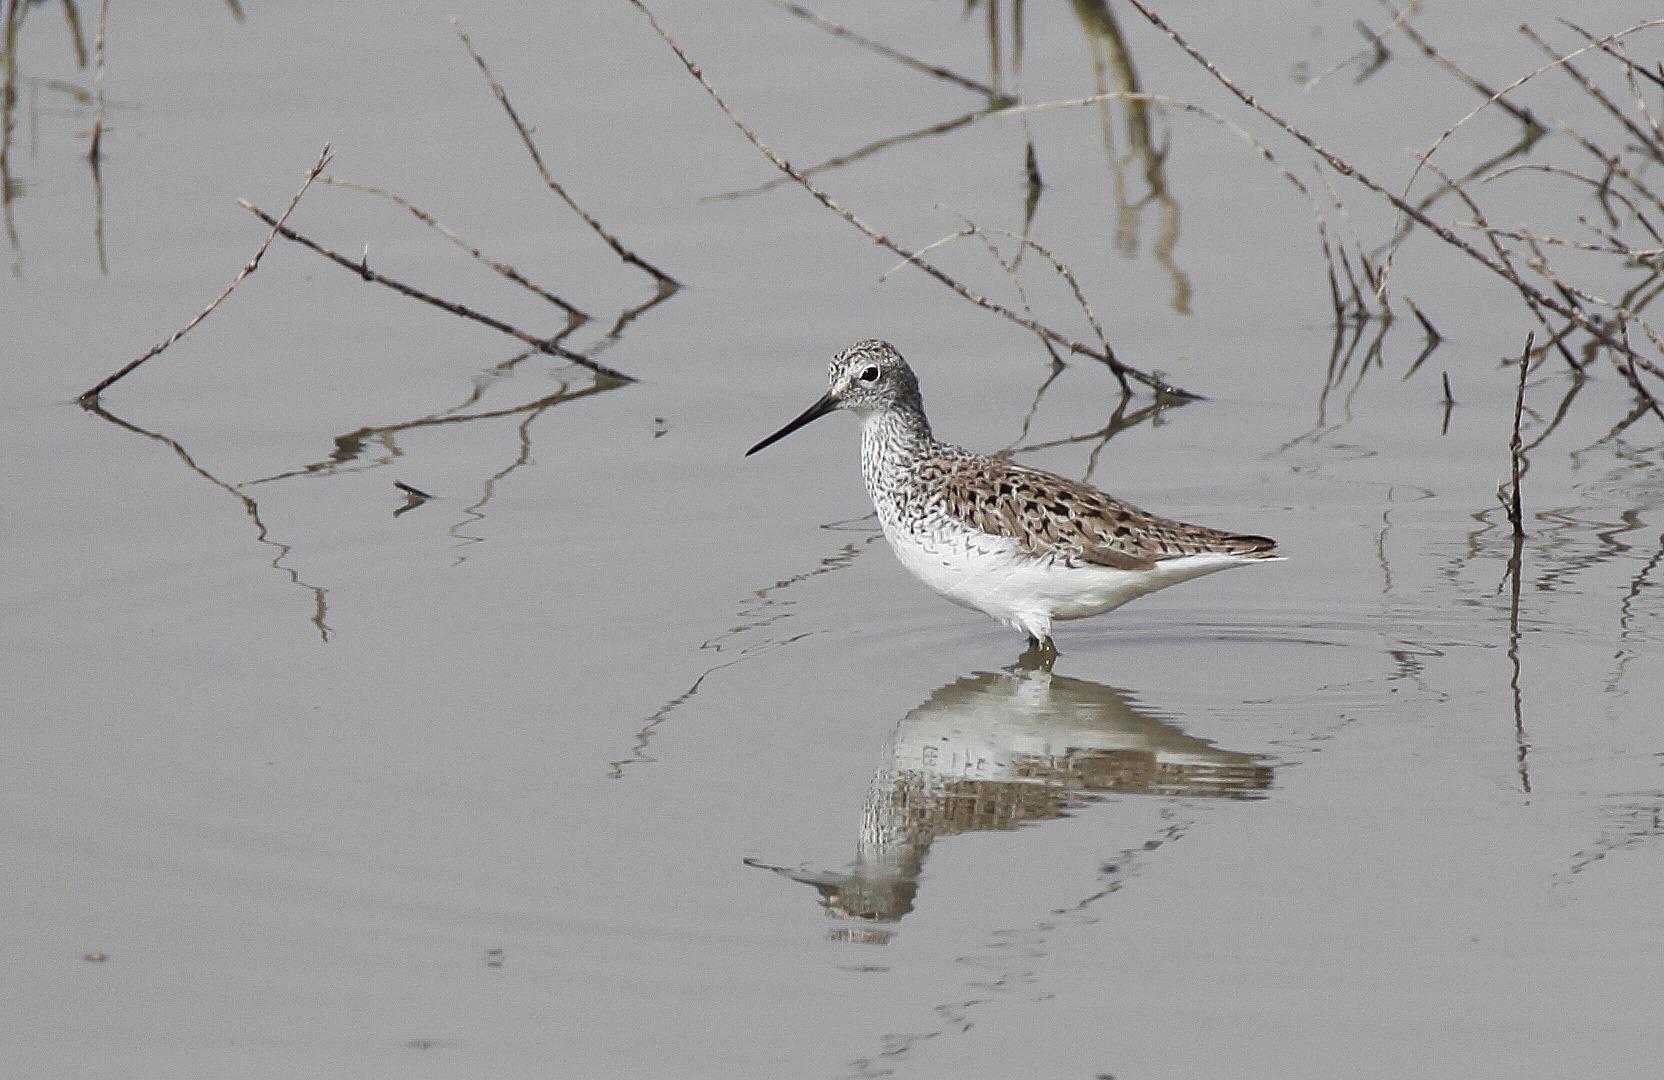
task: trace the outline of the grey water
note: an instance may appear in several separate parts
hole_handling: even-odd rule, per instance
[[[9,1075],[37,1077],[1454,1077],[1637,1076],[1658,1059],[1664,965],[1660,574],[1664,430],[1611,365],[1534,364],[1526,393],[1525,539],[1516,547],[1496,488],[1508,479],[1517,357],[1535,321],[1498,279],[1422,236],[1395,256],[1392,323],[1336,324],[1313,201],[1336,242],[1377,252],[1396,224],[1374,196],[1336,179],[1337,211],[1300,147],[1245,110],[1130,6],[826,3],[819,15],[995,91],[934,77],[768,3],[656,2],[651,10],[754,131],[867,223],[915,251],[975,224],[1029,235],[1068,264],[1118,356],[1203,397],[1181,405],[1122,395],[1103,366],[1076,358],[1059,370],[1033,335],[953,294],[822,207],[752,147],[630,4],[120,5],[108,10],[101,166],[90,169],[96,9],[10,6],[0,428],[0,877],[0,1042]],[[1059,631],[1054,668],[1020,662],[1021,637],[911,581],[867,517],[853,422],[834,415],[749,461],[742,452],[819,396],[831,354],[865,336],[893,340],[917,369],[939,435],[1090,481],[1153,512],[1277,538],[1289,561],[1197,581]],[[1353,26],[1392,20],[1373,4],[1163,10],[1220,67],[1348,160],[1401,185],[1424,149],[1484,99],[1399,37],[1379,59]],[[388,190],[592,317],[560,343],[637,380],[623,384],[376,285],[282,238],[211,317],[83,410],[75,395],[184,325],[224,288],[269,233],[237,200],[280,214],[327,142],[330,178]],[[315,182],[288,224],[353,261],[543,337],[567,319],[383,196]],[[1517,24],[1576,41],[1543,5],[1424,7],[1419,32],[1498,88],[1544,62]],[[1093,327],[1040,251],[1022,253],[1023,294],[977,236],[929,253],[969,287],[1090,342]],[[623,244],[682,283],[664,300],[550,190],[448,20],[455,13],[511,98],[556,181]],[[1207,117],[1148,101],[996,114],[1004,101],[1065,102],[1120,88],[1194,104],[1253,131],[1279,164]],[[1443,150],[1455,171],[1513,151],[1518,122],[1490,110]],[[1571,78],[1538,82],[1534,108],[1596,132],[1603,121]],[[1493,182],[1516,220],[1532,220],[1572,188]],[[1649,18],[1646,5],[1595,4],[1574,17],[1598,34]],[[1562,133],[1497,164],[1578,161]]]

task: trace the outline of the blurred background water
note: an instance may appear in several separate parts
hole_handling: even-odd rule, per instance
[[[1032,237],[1068,264],[1120,358],[1204,396],[1184,405],[1123,398],[1103,366],[1077,358],[1059,371],[1033,336],[942,288],[820,206],[752,148],[630,5],[126,5],[109,6],[99,114],[95,8],[6,4],[5,392],[0,397],[1,866],[8,881],[0,1039],[14,1075],[38,1077],[1498,1076],[1637,1075],[1658,1057],[1661,972],[1660,423],[1605,356],[1540,348],[1526,386],[1523,544],[1500,506],[1524,334],[1548,335],[1507,284],[1420,231],[1395,253],[1388,319],[1337,320],[1313,200],[1336,249],[1380,259],[1397,223],[1379,198],[1337,179],[1338,210],[1303,149],[1243,107],[1135,10],[1117,3],[828,3],[818,15],[961,79],[928,74],[777,5],[656,2],[652,10],[749,126],[866,221],[915,251],[974,223]],[[1155,512],[1278,537],[1289,562],[1198,582],[1059,631],[1056,669],[1022,667],[1016,634],[932,596],[896,565],[867,516],[853,424],[834,418],[749,461],[741,453],[820,394],[830,354],[872,335],[894,341],[918,371],[939,434],[1091,481]],[[1272,109],[1396,190],[1434,140],[1484,100],[1396,30],[1376,5],[1167,7],[1162,16]],[[560,343],[635,380],[623,384],[377,286],[284,239],[202,325],[82,410],[75,396],[186,323],[231,280],[269,232],[237,200],[280,214],[327,141],[330,177],[389,190],[592,317]],[[1644,146],[1646,110],[1602,52],[1578,61],[1638,132],[1559,71],[1520,90],[1548,134],[1489,108],[1439,152],[1498,226],[1572,235],[1605,211],[1585,185],[1543,169],[1596,171],[1563,122],[1602,147]],[[315,183],[289,225],[377,271],[548,337],[567,320],[383,197]],[[1584,40],[1541,4],[1421,6],[1409,27],[1495,90],[1547,62],[1521,21],[1569,52]],[[974,288],[1090,342],[1068,285],[1034,249],[1021,255],[1022,293],[976,237],[929,253]],[[623,243],[682,284],[664,300],[550,191],[448,20],[453,11],[504,87],[558,182]],[[1559,247],[1551,254],[1645,318],[1656,269]],[[998,109],[1131,90],[1200,106],[1252,131],[1312,198],[1227,128],[1175,105],[1123,101],[1029,113]],[[1646,4],[1593,4],[1577,25],[1607,35],[1654,15]],[[1471,216],[1448,189],[1428,205],[1441,222]],[[1664,39],[1651,30],[1624,40],[1645,61]]]

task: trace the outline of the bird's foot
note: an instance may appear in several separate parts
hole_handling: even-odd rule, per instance
[[[1050,637],[1036,638],[1031,636],[1024,651],[1018,658],[1013,667],[1018,670],[1050,672],[1059,653]]]

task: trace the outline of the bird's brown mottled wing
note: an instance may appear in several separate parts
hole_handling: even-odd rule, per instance
[[[1162,518],[1109,496],[1089,486],[1050,473],[995,458],[969,456],[963,459],[930,462],[926,468],[938,474],[937,499],[943,512],[989,534],[1016,539],[1024,549],[1036,553],[1054,552],[1094,564],[1125,570],[1148,570],[1161,560],[1202,553],[1219,553],[1268,558],[1277,556],[1275,541],[1265,537],[1237,534]]]

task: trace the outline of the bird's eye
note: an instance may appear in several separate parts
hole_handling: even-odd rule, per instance
[[[871,383],[877,380],[879,376],[879,370],[877,366],[868,366],[860,375],[860,380]]]

